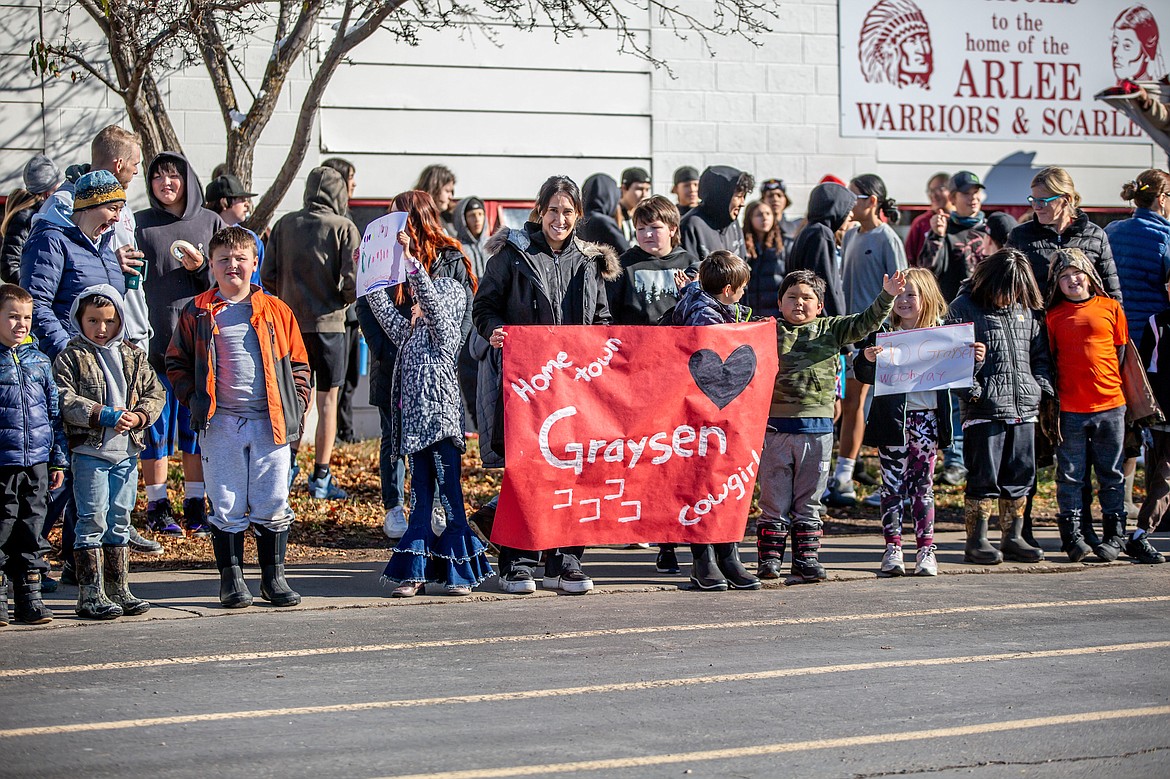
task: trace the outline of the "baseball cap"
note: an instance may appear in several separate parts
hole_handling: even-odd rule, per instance
[[[700,177],[699,172],[694,166],[681,166],[674,171],[673,178],[673,185],[677,186],[679,184],[694,181],[698,181]]]
[[[207,186],[205,192],[205,201],[208,202],[220,199],[227,199],[247,197],[254,197],[257,193],[246,191],[239,178],[232,174],[223,174],[213,179]]]
[[[968,171],[960,171],[952,176],[950,183],[950,190],[953,192],[961,192],[966,194],[977,188],[981,188],[986,189],[978,176],[972,172]]]
[[[650,183],[651,179],[650,175],[645,169],[638,167],[626,168],[622,173],[621,180],[622,187],[626,187],[634,183]]]

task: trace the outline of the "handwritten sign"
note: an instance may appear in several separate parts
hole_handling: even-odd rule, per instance
[[[493,542],[523,549],[644,542],[715,543],[742,540],[756,478],[777,364],[775,323],[770,322],[702,327],[507,327],[503,365],[507,466],[492,536]]]
[[[896,331],[876,334],[876,344],[884,348],[877,358],[876,369],[875,396],[909,392],[969,387],[973,384],[974,364],[974,324],[967,323],[937,327]]]
[[[394,212],[369,222],[362,239],[356,276],[357,294],[362,297],[372,291],[406,282],[407,278],[402,247],[397,241],[397,234],[405,228],[407,217],[406,212]]]

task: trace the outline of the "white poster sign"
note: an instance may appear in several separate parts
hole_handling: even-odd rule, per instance
[[[1139,127],[1123,114],[1093,100],[1094,94],[1123,80],[1157,80],[1165,77],[1168,40],[1160,40],[1159,30],[1170,32],[1170,3],[1124,0],[857,0],[839,0],[841,135],[857,137],[920,138],[1149,143]]]
[[[377,218],[368,224],[362,239],[356,277],[357,294],[362,297],[372,291],[405,282],[407,278],[402,247],[397,240],[397,234],[405,228],[408,215],[404,212],[397,212]]]
[[[973,383],[974,365],[974,324],[964,324],[878,333],[875,343],[883,348],[876,361],[875,396],[908,392],[970,387]]]

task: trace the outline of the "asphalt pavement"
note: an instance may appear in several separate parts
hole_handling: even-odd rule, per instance
[[[700,593],[678,589],[685,577],[656,575],[647,550],[590,550],[585,562],[599,586],[590,596],[509,596],[486,590],[468,598],[430,596],[396,601],[377,586],[378,564],[296,566],[289,579],[307,596],[301,608],[228,611],[215,606],[215,571],[134,574],[135,590],[159,604],[146,617],[86,624],[66,616],[72,587],[52,601],[61,618],[45,628],[0,628],[0,777],[222,776],[345,777],[870,777],[909,774],[988,777],[1164,777],[1170,775],[1170,566],[1115,564],[969,567],[954,561],[953,539],[944,537],[941,576],[879,579],[880,538],[850,537],[829,542],[830,583],[772,587],[758,592]]]

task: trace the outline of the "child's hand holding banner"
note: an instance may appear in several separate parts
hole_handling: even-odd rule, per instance
[[[406,227],[407,212],[395,212],[381,217],[369,223],[362,238],[356,276],[357,296],[363,296],[372,291],[406,282],[407,277],[402,246],[397,242],[397,234]]]
[[[974,370],[974,324],[967,323],[954,325],[877,333],[876,345],[883,348],[876,360],[874,395],[878,396],[919,391],[972,387]]]
[[[539,326],[509,327],[504,345],[503,384],[507,467],[492,535],[494,543],[534,551],[563,546],[619,544],[638,542],[715,543],[741,541],[752,498],[777,366],[776,329],[773,321],[703,327],[665,327]]]

